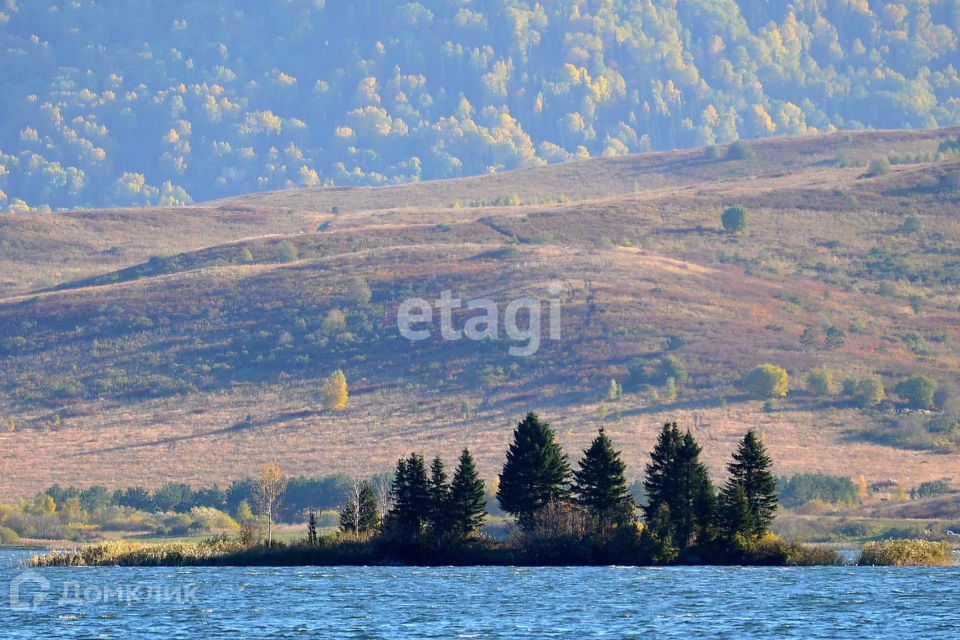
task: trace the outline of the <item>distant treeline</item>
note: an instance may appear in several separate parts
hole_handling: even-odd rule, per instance
[[[195,507],[209,507],[235,515],[242,502],[254,503],[252,492],[254,478],[245,478],[233,482],[224,490],[217,483],[208,488],[194,488],[185,483],[169,482],[153,492],[141,487],[112,490],[97,485],[83,489],[72,486],[64,487],[56,484],[43,491],[43,495],[50,496],[58,507],[72,498],[77,498],[82,509],[90,514],[109,506],[128,507],[146,512],[167,512],[186,513]],[[289,523],[300,522],[306,513],[337,510],[348,502],[356,480],[343,473],[326,476],[299,476],[289,480],[280,509],[280,520]],[[850,477],[816,473],[805,473],[780,477],[777,485],[780,504],[785,508],[794,509],[814,499],[831,504],[854,504],[858,498],[858,487]],[[915,494],[921,498],[948,493],[952,491],[947,483],[941,481],[922,484]],[[643,507],[647,502],[643,480],[635,480],[628,486],[628,492],[636,506]],[[492,496],[488,496],[487,511],[499,514],[500,510]],[[392,482],[393,474],[385,474],[381,477],[388,483]]]
[[[208,507],[235,514],[243,501],[253,506],[253,479],[248,478],[234,481],[225,490],[215,483],[212,487],[195,489],[186,483],[170,482],[152,492],[140,486],[111,491],[102,485],[81,489],[72,486],[64,488],[56,484],[44,491],[59,507],[74,497],[78,500],[81,508],[88,513],[94,513],[99,509],[112,506],[127,507],[146,512],[167,512],[186,513],[195,507]],[[336,510],[345,503],[354,480],[343,474],[320,477],[300,476],[289,480],[279,511],[279,520],[287,522],[302,522],[303,514],[311,510],[319,511]]]

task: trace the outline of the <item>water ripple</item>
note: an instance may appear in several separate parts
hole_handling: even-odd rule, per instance
[[[13,611],[8,605],[10,580],[23,572],[6,561],[23,557],[7,552],[0,562],[0,632],[3,638],[108,639],[146,638],[228,640],[243,638],[378,639],[489,638],[509,640],[544,640],[554,638],[805,638],[844,639],[888,637],[960,638],[960,576],[957,568],[890,569],[886,568],[493,568],[338,568],[316,567],[268,568],[116,568],[41,569],[36,573],[51,584],[36,611]],[[123,590],[135,587],[151,593],[194,593],[194,599],[59,603],[65,582],[79,583],[80,589]]]

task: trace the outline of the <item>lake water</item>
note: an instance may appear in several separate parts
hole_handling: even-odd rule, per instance
[[[185,639],[378,638],[501,638],[505,640],[560,638],[951,638],[960,638],[960,572],[958,568],[506,568],[49,568],[26,574],[17,588],[20,610],[11,609],[11,581],[24,574],[16,564],[26,553],[0,551],[0,638],[181,638]],[[45,596],[33,607],[38,587]]]

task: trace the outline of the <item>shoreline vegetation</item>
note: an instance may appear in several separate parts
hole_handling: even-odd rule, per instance
[[[863,547],[857,565],[862,566],[951,566],[957,564],[957,553],[945,543],[915,539],[916,540],[890,540],[868,543]]]
[[[59,551],[31,558],[27,564],[36,567],[126,566],[474,566],[663,566],[655,563],[612,561],[597,549],[573,549],[567,546],[554,546],[538,550],[506,541],[480,537],[458,546],[439,550],[428,546],[411,545],[399,550],[374,540],[351,540],[332,536],[313,546],[303,542],[287,545],[247,547],[235,540],[210,539],[196,543],[141,543],[118,541],[86,545],[74,551]],[[826,547],[809,547],[771,535],[738,559],[725,562],[705,562],[694,559],[674,565],[815,566],[843,565],[840,555]]]
[[[235,538],[224,533],[196,543],[180,542],[153,544],[119,541],[105,542],[31,558],[31,566],[261,566],[322,565],[513,566],[694,565],[827,566],[844,564],[835,549],[785,540],[769,531],[778,510],[777,481],[761,435],[747,431],[727,467],[728,479],[718,491],[700,459],[701,449],[690,431],[682,432],[676,423],[664,424],[643,475],[644,504],[638,505],[630,495],[620,454],[602,428],[573,470],[548,424],[531,411],[517,426],[494,492],[501,509],[516,520],[507,537],[499,540],[479,533],[487,516],[486,489],[468,449],[463,449],[451,480],[439,455],[429,463],[417,452],[399,460],[388,488],[360,480],[339,513],[340,527],[335,535],[319,535],[316,512],[310,511],[306,538],[288,544],[274,539],[272,528],[288,484],[277,462],[268,464],[252,487],[260,528],[245,527]],[[955,555],[947,545],[918,539],[868,543],[857,563],[861,565],[953,565]]]

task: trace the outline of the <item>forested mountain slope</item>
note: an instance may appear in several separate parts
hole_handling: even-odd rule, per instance
[[[960,0],[869,1],[865,0],[797,0],[791,3],[760,0],[556,0],[538,3],[515,0],[424,0],[420,2],[321,0],[0,0],[0,210],[178,204],[288,186],[375,185],[481,174],[582,158],[725,143],[740,138],[867,128],[922,128],[960,123],[960,81],[956,69]]]

